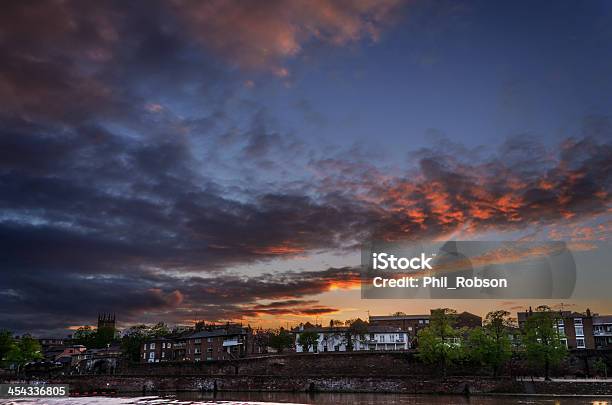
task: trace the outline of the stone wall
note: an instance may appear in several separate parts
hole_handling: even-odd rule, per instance
[[[191,362],[139,363],[119,370],[119,374],[136,376],[151,375],[193,376],[198,375],[259,375],[322,376],[406,376],[435,377],[440,375],[440,370],[435,366],[423,364],[413,352],[332,352],[319,354],[309,353],[244,358],[230,361]],[[571,376],[580,377],[594,374],[593,361],[603,354],[598,352],[581,351],[572,354],[561,364],[550,371],[553,376]],[[502,370],[502,375],[541,375],[541,369],[530,367],[525,361],[514,361]],[[448,375],[461,376],[488,375],[490,371],[474,365],[465,365],[449,367]],[[612,354],[609,354],[607,360],[612,359]]]
[[[448,370],[447,378],[440,378],[440,370],[433,366],[423,364],[412,352],[356,352],[344,353],[294,354],[247,358],[229,361],[138,364],[118,370],[118,375],[91,375],[56,377],[52,381],[70,384],[73,391],[84,393],[111,391],[148,393],[162,391],[190,390],[201,391],[282,391],[305,392],[373,392],[417,393],[505,393],[538,394],[612,394],[612,384],[601,382],[570,382],[516,381],[508,377],[497,380],[487,376],[488,371],[472,366],[454,367]],[[553,370],[553,375],[577,376],[593,358],[590,353],[581,351],[580,355],[572,355],[559,367]],[[506,370],[502,375],[541,375],[541,370],[529,370],[526,364],[512,364],[512,371]]]
[[[174,363],[170,362],[149,364],[143,363],[124,368],[121,373],[127,375],[262,375],[321,376],[373,376],[404,375],[435,376],[439,371],[434,367],[422,364],[412,352],[369,352],[337,353],[333,352],[314,354],[310,353],[248,358],[229,361],[217,361],[193,363]],[[472,367],[454,367],[450,374],[467,375],[482,374],[483,370]]]
[[[600,382],[558,382],[530,381],[522,382],[506,379],[454,377],[443,379],[437,378],[381,377],[332,377],[252,376],[186,376],[174,377],[146,376],[137,377],[101,376],[80,376],[60,378],[56,382],[69,384],[73,393],[89,394],[111,390],[120,393],[135,392],[145,394],[152,394],[167,391],[280,391],[305,392],[374,392],[420,394],[480,394],[503,393],[528,394],[561,394],[612,395],[612,383]]]

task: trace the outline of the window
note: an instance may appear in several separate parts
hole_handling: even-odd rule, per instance
[[[585,348],[585,342],[584,338],[577,338],[576,340],[577,344],[577,348]]]
[[[151,350],[155,349],[155,343],[151,343],[150,345],[150,349],[153,349]]]
[[[207,350],[207,352],[212,353],[213,352],[213,348],[209,347]]]
[[[584,327],[581,325],[575,325],[576,335],[577,336],[584,336]]]
[[[161,353],[161,357],[164,358],[165,358],[165,353],[163,350]]]
[[[207,342],[211,343],[213,340],[213,339],[209,337],[207,340]]]
[[[429,320],[425,320],[425,323],[428,324],[429,324]]]
[[[577,325],[581,325],[583,324],[582,319],[583,318],[575,318],[574,320],[574,324]]]
[[[167,348],[171,348],[172,346],[172,344],[171,343],[167,343]]]
[[[147,360],[146,359],[146,353],[143,353],[143,359]]]
[[[196,344],[200,344],[201,343],[201,339],[195,339],[194,343]]]
[[[163,341],[162,343],[162,349],[166,348],[165,347],[165,343]]]
[[[152,359],[156,358],[155,357],[155,352],[150,352],[149,354],[149,358]]]
[[[145,342],[144,346],[144,350],[147,350],[147,345]]]

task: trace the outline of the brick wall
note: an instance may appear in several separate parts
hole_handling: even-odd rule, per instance
[[[315,376],[299,378],[288,376],[220,376],[134,377],[82,376],[80,377],[63,377],[52,382],[70,384],[72,393],[88,393],[112,390],[121,393],[134,392],[149,394],[158,392],[189,391],[279,391],[304,392],[374,392],[420,394],[459,394],[472,393],[563,394],[611,395],[612,383],[606,382],[522,382],[505,379],[453,377],[444,379],[434,379],[391,377],[335,377]]]

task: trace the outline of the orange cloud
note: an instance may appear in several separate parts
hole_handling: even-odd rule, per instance
[[[256,249],[255,248],[254,253],[264,255],[270,255],[275,256],[273,255],[285,256],[285,255],[289,256],[301,254],[305,252],[305,249],[298,247],[292,245],[287,243],[288,244],[284,244],[262,247],[264,248]]]
[[[290,74],[283,64],[284,59],[297,56],[308,43],[316,41],[336,46],[340,46],[355,42],[365,38],[375,41],[379,38],[381,28],[392,18],[400,4],[400,0],[376,0],[354,1],[308,0],[249,2],[234,0],[214,0],[205,2],[184,0],[174,0],[179,14],[187,23],[189,28],[203,45],[225,57],[229,61],[243,68],[270,71],[284,78]]]

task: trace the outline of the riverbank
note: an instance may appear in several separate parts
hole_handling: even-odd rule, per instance
[[[164,392],[189,391],[200,392],[237,392],[241,391],[264,392],[314,392],[337,393],[396,393],[419,394],[457,394],[464,395],[487,394],[542,395],[585,395],[612,396],[612,382],[604,380],[564,381],[520,380],[505,378],[499,379],[479,377],[419,378],[415,376],[388,376],[384,377],[362,376],[319,376],[298,377],[293,376],[248,375],[182,376],[116,376],[73,376],[56,378],[51,382],[56,383],[70,384],[71,392],[86,395],[95,392],[113,391],[119,393],[135,393],[148,394]]]

